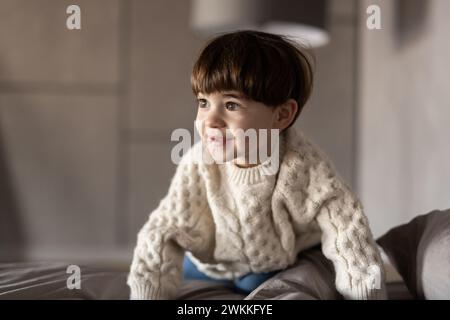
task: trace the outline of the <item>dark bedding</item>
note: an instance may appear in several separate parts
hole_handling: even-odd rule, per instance
[[[450,210],[441,211],[436,210],[427,214],[419,216],[408,223],[394,228],[376,241],[384,251],[387,274],[388,299],[450,299]],[[67,281],[70,274],[66,273],[69,263],[35,263],[0,263],[0,299],[129,299],[129,289],[126,284],[127,270],[118,270],[113,268],[97,267],[87,265],[81,266],[81,288],[68,290]],[[296,264],[268,279],[247,296],[234,292],[230,285],[200,280],[183,281],[177,298],[182,300],[199,299],[225,299],[234,300],[271,299],[275,300],[334,299],[341,299],[334,287],[333,265],[323,255],[319,246],[300,253]],[[398,273],[395,278],[390,274]]]
[[[0,299],[81,299],[85,300],[102,299],[128,299],[129,291],[126,281],[127,272],[88,266],[81,266],[81,288],[69,290],[67,286],[67,280],[70,275],[66,273],[68,264],[64,263],[9,263],[0,265]],[[328,282],[321,278],[318,273],[305,273],[305,269],[300,265],[276,276],[260,286],[247,296],[234,292],[230,286],[201,280],[192,280],[184,281],[177,299],[186,300],[200,299],[229,300],[252,300],[273,299],[277,300],[284,299],[296,300],[313,299],[332,299],[337,298],[332,296],[316,296],[310,286],[327,286]],[[411,298],[405,286],[400,281],[388,284],[388,293],[392,299],[407,299]],[[316,292],[323,292],[323,289]]]

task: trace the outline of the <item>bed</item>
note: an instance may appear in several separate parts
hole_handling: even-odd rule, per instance
[[[67,271],[68,264],[61,262],[31,262],[27,263],[0,263],[0,299],[65,299],[88,300],[123,300],[129,298],[129,289],[126,284],[127,270],[86,265],[80,266],[82,275],[80,289],[68,289],[67,282],[69,275]],[[298,300],[325,299],[330,297],[316,297],[302,284],[305,279],[304,273],[300,274],[284,273],[275,281],[264,283],[252,293],[246,296],[235,292],[226,284],[219,284],[201,280],[187,280],[183,282],[177,299],[184,300]],[[390,280],[387,284],[389,299],[398,299],[403,300],[412,298],[403,282],[398,280]],[[321,285],[317,278],[314,285]]]
[[[450,209],[442,211],[437,210],[418,216],[406,224],[395,227],[377,240],[381,250],[385,267],[388,299],[395,300],[428,299],[450,299],[450,250]],[[70,264],[66,262],[23,262],[21,263],[0,263],[0,299],[84,299],[88,300],[121,299],[129,299],[129,289],[126,282],[129,267],[80,265],[81,275],[81,288],[69,290],[67,286],[68,277],[67,268]],[[182,283],[177,298],[181,300],[308,300],[324,300],[337,298],[330,295],[317,296],[316,292],[327,292],[327,290],[314,290],[333,283],[333,279],[327,274],[320,271],[327,262],[320,250],[318,249],[302,253],[296,264],[263,283],[248,295],[237,294],[230,285],[200,280],[186,280]]]

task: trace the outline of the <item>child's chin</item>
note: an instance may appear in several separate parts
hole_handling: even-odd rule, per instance
[[[227,154],[225,149],[221,150],[221,148],[213,147],[208,147],[208,150],[213,160],[218,164],[222,164],[233,160],[233,152],[229,152]]]

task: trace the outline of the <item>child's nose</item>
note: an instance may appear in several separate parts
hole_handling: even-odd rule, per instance
[[[215,128],[222,128],[226,126],[226,124],[222,116],[219,112],[215,111],[210,111],[207,116],[205,120],[205,125],[206,127]]]

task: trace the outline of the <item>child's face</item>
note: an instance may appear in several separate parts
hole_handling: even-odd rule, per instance
[[[248,164],[248,141],[239,141],[238,137],[235,133],[237,129],[241,129],[245,131],[248,129],[279,129],[279,124],[277,121],[277,108],[271,108],[262,103],[247,99],[237,91],[228,91],[224,92],[216,92],[209,94],[205,94],[199,93],[197,97],[198,103],[198,109],[196,121],[196,127],[204,143],[213,157],[218,152],[218,148],[222,150],[220,154],[224,156],[223,161],[233,160],[238,165],[244,167],[252,166],[252,164]],[[245,160],[234,156],[239,150],[245,153]],[[226,153],[226,146],[233,142],[232,148],[228,147],[234,154]],[[231,139],[215,139],[220,135]],[[245,150],[245,145],[247,145],[247,153]],[[259,144],[259,139],[256,145],[256,148]],[[226,136],[227,133],[232,136]]]

